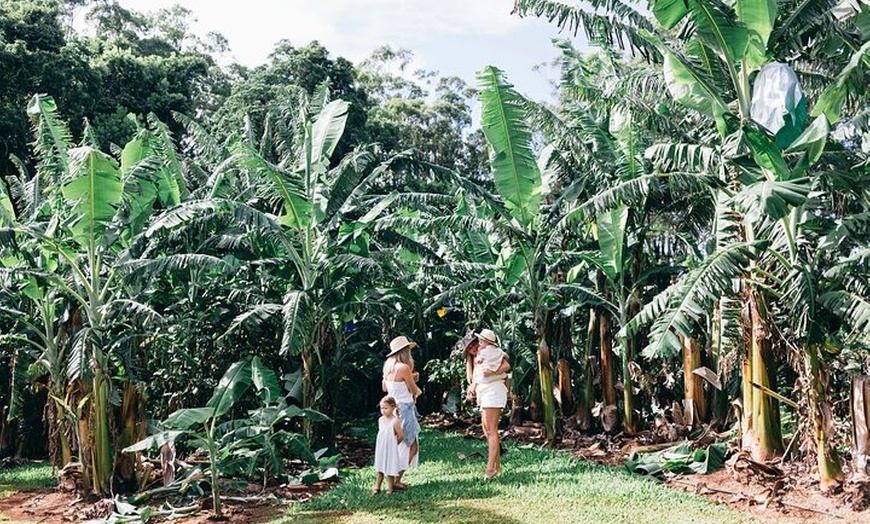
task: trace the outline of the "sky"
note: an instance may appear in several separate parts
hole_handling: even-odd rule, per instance
[[[518,91],[535,100],[552,100],[551,82],[558,76],[551,66],[535,72],[535,66],[551,62],[558,55],[551,38],[562,37],[555,26],[535,17],[521,18],[510,14],[514,0],[257,0],[235,1],[198,0],[118,0],[122,6],[141,12],[149,12],[177,4],[191,10],[196,21],[191,28],[195,34],[202,36],[211,31],[219,32],[229,40],[230,60],[249,66],[264,64],[277,41],[287,39],[296,47],[302,47],[316,39],[335,57],[341,56],[357,64],[375,49],[384,45],[411,50],[414,54],[413,68],[439,72],[441,76],[458,76],[475,86],[475,73],[488,65],[499,67]]]

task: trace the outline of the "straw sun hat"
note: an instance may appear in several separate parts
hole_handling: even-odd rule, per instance
[[[498,345],[498,339],[496,335],[492,330],[488,329],[483,329],[478,333],[474,333],[478,339],[484,340],[494,345]]]
[[[416,347],[416,343],[410,341],[404,336],[399,336],[390,341],[390,350],[385,357],[389,357],[397,353],[402,350],[406,347],[412,348]]]

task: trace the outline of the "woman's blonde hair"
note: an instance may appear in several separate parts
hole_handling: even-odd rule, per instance
[[[388,358],[387,358],[383,366],[382,373],[385,379],[389,370],[392,371],[396,362],[405,363],[412,371],[414,368],[414,362],[411,353],[411,346],[407,346]]]
[[[473,376],[474,356],[472,355],[470,350],[475,347],[479,349],[479,340],[475,337],[466,343],[464,340],[459,342],[464,344],[463,352],[466,362],[466,379],[469,384],[473,382]]]

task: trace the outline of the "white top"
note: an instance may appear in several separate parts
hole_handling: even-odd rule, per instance
[[[493,345],[480,348],[475,359],[475,363],[473,373],[473,378],[475,383],[479,384],[483,383],[496,382],[504,379],[506,374],[502,373],[486,376],[483,373],[484,369],[488,369],[491,371],[497,371],[502,363],[505,353],[501,348]]]
[[[408,388],[407,384],[403,381],[395,381],[383,380],[388,394],[394,398],[397,403],[414,403],[415,399]]]
[[[376,443],[374,465],[376,472],[391,476],[396,475],[405,468],[400,457],[399,445],[393,424],[399,420],[394,416],[389,418],[381,416],[378,421],[378,433]],[[407,461],[407,457],[403,460]]]

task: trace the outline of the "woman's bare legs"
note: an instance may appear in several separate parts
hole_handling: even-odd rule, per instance
[[[500,474],[501,470],[500,459],[500,446],[498,430],[498,424],[502,410],[502,408],[482,408],[482,423],[483,431],[487,441],[488,447],[488,459],[485,476],[490,477]]]
[[[409,465],[416,456],[418,451],[418,440],[414,439],[416,440],[409,446]],[[401,480],[405,472],[404,470],[398,473],[395,480],[395,485],[397,489],[402,490],[407,488],[407,484],[404,484]]]

